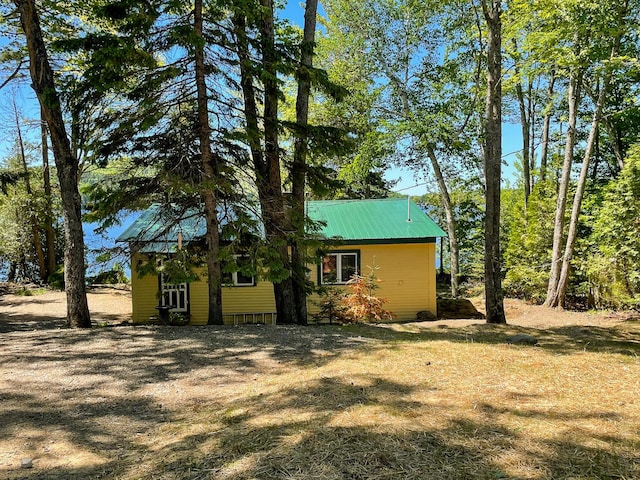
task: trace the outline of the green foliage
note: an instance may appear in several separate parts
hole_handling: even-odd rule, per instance
[[[169,324],[173,326],[180,326],[187,325],[190,320],[190,315],[185,313],[179,312],[169,311]]]
[[[524,207],[524,195],[520,189],[505,190],[503,194],[503,207],[507,213],[503,216],[504,252],[504,265],[506,273],[503,285],[506,294],[519,298],[523,298],[540,303],[545,300],[548,279],[553,239],[553,225],[556,202],[554,196],[555,194],[551,183],[538,183],[534,188],[529,198],[526,213]]]
[[[32,289],[25,287],[23,287],[15,292],[15,295],[22,296],[28,296],[28,297],[41,295],[45,293],[46,293],[46,289],[42,288]]]
[[[29,167],[26,173],[17,153],[13,153],[4,159],[0,168],[0,181],[6,181],[0,194],[0,262],[16,265],[17,280],[32,280],[39,279],[39,273],[34,243],[34,232],[44,242],[45,219],[48,213],[47,204],[43,187],[43,173],[40,167]],[[52,218],[61,218],[59,195],[54,195]],[[53,223],[57,238],[63,238],[60,225]],[[29,196],[26,186],[27,174],[32,188]],[[27,155],[27,163],[35,163],[34,159]],[[31,220],[35,218],[36,228],[35,232]],[[27,144],[28,151],[34,149],[33,145]],[[63,252],[56,252],[61,257]]]
[[[452,180],[449,192],[456,224],[456,235],[458,239],[459,257],[459,275],[474,278],[482,278],[484,270],[483,260],[484,256],[484,202],[482,189],[474,181]],[[433,193],[420,197],[418,201],[428,214],[432,218],[441,226],[447,225],[441,194]],[[449,268],[448,255],[444,260],[444,267]],[[443,241],[447,252],[448,243],[445,237]]]
[[[185,249],[177,252],[173,255],[163,260],[161,266],[157,269],[163,276],[165,282],[171,284],[191,283],[199,280],[198,275],[194,272],[194,268],[198,266],[202,266],[202,260],[189,254]]]
[[[318,323],[328,321],[330,324],[335,323],[341,323],[345,322],[349,319],[346,315],[346,307],[344,304],[345,292],[343,288],[332,286],[325,286],[320,288],[319,293],[320,299],[315,303],[319,306],[319,311],[313,315],[313,319]]]
[[[117,284],[128,283],[129,280],[125,273],[124,268],[121,263],[115,263],[111,269],[101,272],[94,276],[89,276],[86,280],[88,285],[105,284]]]
[[[53,289],[64,290],[65,286],[64,277],[64,265],[59,265],[56,270],[56,271],[51,274],[50,275],[47,280],[48,285]]]
[[[640,304],[640,233],[640,146],[636,145],[631,150],[619,178],[610,182],[605,190],[602,206],[595,220],[591,237],[592,251],[587,268],[587,273],[595,306],[602,307],[629,307],[638,308]]]

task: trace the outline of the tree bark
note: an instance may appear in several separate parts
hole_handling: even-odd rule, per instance
[[[274,283],[274,292],[278,323],[298,323],[291,273],[291,265],[288,249],[288,227],[285,220],[289,217],[285,213],[281,182],[278,135],[278,103],[279,91],[277,82],[277,66],[278,60],[275,49],[274,0],[260,0],[262,14],[259,24],[260,42],[262,58],[264,97],[264,111],[263,115],[264,131],[264,170],[258,173],[258,190],[261,200],[267,238],[278,254],[279,266],[288,275],[280,281]]]
[[[52,194],[50,178],[49,156],[48,149],[48,136],[47,125],[42,108],[40,109],[41,117],[42,160],[43,164],[43,185],[45,200],[45,213],[44,224],[46,251],[46,280],[48,281],[49,276],[56,270],[55,246],[55,234],[53,226],[53,209]]]
[[[34,0],[15,0],[23,30],[25,34],[30,60],[30,70],[32,83],[49,126],[59,182],[62,202],[65,237],[65,286],[67,301],[67,321],[70,327],[90,328],[91,324],[86,295],[85,278],[84,241],[81,214],[81,198],[77,187],[78,162],[71,150],[62,115],[60,103],[42,34]]]
[[[449,245],[450,267],[451,280],[450,280],[451,294],[453,298],[459,297],[459,249],[456,228],[456,223],[452,204],[446,183],[434,150],[432,146],[427,146],[427,154],[431,162],[439,188],[445,212]]]
[[[590,161],[597,141],[597,135],[607,94],[612,76],[611,72],[607,71],[604,76],[603,83],[597,98],[589,135],[584,155],[580,174],[573,201],[572,210],[559,279],[554,295],[549,301],[549,306],[564,308],[569,281],[569,277],[573,252],[577,235],[579,217],[587,179]],[[621,27],[612,47],[610,58],[615,58],[618,54],[623,29]],[[627,5],[625,1],[620,16],[620,26],[622,27]]]
[[[484,162],[485,178],[486,211],[485,228],[485,295],[486,317],[487,323],[506,324],[503,302],[503,294],[501,286],[500,227],[500,193],[502,150],[501,146],[502,134],[501,126],[502,118],[502,98],[501,77],[502,73],[501,36],[501,0],[482,0],[483,12],[488,26],[487,77],[487,85]]]
[[[519,70],[516,60],[515,73],[517,78],[516,87],[516,96],[518,101],[520,116],[521,129],[523,140],[522,157],[524,188],[524,202],[525,216],[527,211],[528,200],[531,193],[530,153],[530,120],[529,111],[525,102],[525,97]],[[517,51],[517,42],[514,37],[513,42],[514,47]]]
[[[46,282],[47,277],[46,272],[46,267],[44,253],[40,236],[40,231],[37,217],[34,208],[34,203],[33,192],[31,187],[30,174],[27,163],[17,106],[14,101],[13,106],[15,117],[22,166],[24,173],[25,186],[28,199],[29,217],[35,254],[38,267],[40,282]]]
[[[574,152],[576,132],[577,111],[580,100],[580,93],[583,73],[579,71],[571,73],[569,81],[568,92],[569,115],[566,136],[564,161],[559,186],[554,228],[551,265],[547,296],[545,302],[545,306],[557,306],[557,290],[562,264],[562,248],[565,219],[565,212],[570,175]]]
[[[313,65],[313,61],[318,0],[307,0],[305,8],[303,38],[301,46],[300,66],[297,73],[298,88],[296,102],[296,127],[291,175],[292,183],[292,198],[291,219],[293,231],[291,258],[293,291],[295,299],[296,312],[298,323],[307,324],[307,309],[306,298],[307,294],[306,263],[306,256],[304,251],[305,219],[306,160],[308,145],[308,135],[307,130],[308,124],[309,100],[311,89],[310,69]]]
[[[217,209],[218,203],[216,191],[218,167],[211,146],[211,129],[209,124],[208,99],[205,75],[204,49],[205,43],[203,32],[203,0],[194,0],[194,32],[197,40],[195,44],[195,76],[197,96],[197,126],[200,148],[200,161],[203,174],[201,195],[204,203],[204,214],[206,222],[206,240],[207,246],[206,257],[208,280],[208,325],[222,325],[224,322],[222,310],[222,278],[220,260],[220,236],[218,214]]]
[[[234,14],[233,18],[240,68],[240,82],[244,100],[244,110],[247,132],[247,138],[253,161],[267,244],[275,252],[278,265],[273,266],[279,271],[279,280],[274,282],[274,294],[276,305],[278,323],[297,323],[295,301],[291,276],[291,265],[288,249],[288,227],[281,187],[278,136],[278,96],[273,5],[272,0],[261,0],[263,14],[258,26],[262,59],[264,94],[263,92],[264,112],[263,118],[264,134],[264,149],[261,144],[256,91],[253,81],[252,67],[245,17],[240,13]]]
[[[541,148],[540,171],[540,181],[545,183],[547,171],[548,148],[550,133],[550,128],[552,113],[552,104],[555,79],[555,73],[552,71],[548,89],[548,103],[543,120],[543,127],[541,135]]]

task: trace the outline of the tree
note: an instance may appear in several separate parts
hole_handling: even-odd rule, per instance
[[[640,238],[637,234],[640,228],[640,147],[635,145],[625,158],[625,165],[618,179],[612,180],[605,190],[602,205],[596,217],[591,242],[593,246],[591,254],[586,262],[594,303],[596,307],[637,308],[640,304]]]
[[[572,256],[577,234],[578,222],[590,162],[593,152],[604,106],[612,76],[612,66],[617,58],[622,38],[626,32],[625,24],[628,11],[628,0],[616,2],[615,8],[607,7],[607,12],[601,11],[599,6],[593,7],[613,33],[610,38],[603,34],[593,42],[601,45],[591,46],[591,50],[602,52],[602,42],[609,47],[609,62],[605,67],[601,78],[600,91],[595,102],[592,122],[583,158],[581,171],[574,196],[569,228],[563,249],[563,243],[565,208],[570,172],[574,154],[575,136],[575,118],[580,98],[580,88],[583,82],[590,80],[585,77],[587,65],[579,65],[575,67],[576,73],[570,77],[569,95],[570,121],[565,153],[565,160],[558,198],[554,236],[552,263],[547,296],[544,304],[555,307],[564,307],[566,294],[569,282],[569,274]],[[575,47],[583,49],[587,46],[577,42]],[[582,57],[581,52],[577,53],[576,58]],[[600,73],[596,71],[596,76],[599,77]],[[584,42],[590,42],[588,37]]]
[[[78,162],[72,151],[67,134],[59,98],[48,56],[47,49],[42,36],[37,8],[34,0],[14,0],[18,10],[29,53],[32,84],[49,127],[60,187],[63,211],[65,238],[65,288],[67,300],[67,321],[70,327],[90,328],[91,324],[86,295],[85,279],[84,242],[81,213],[81,201],[78,189]]]
[[[485,231],[485,299],[487,323],[506,323],[503,302],[503,294],[501,286],[500,214],[500,193],[502,150],[501,144],[502,140],[501,128],[502,118],[502,95],[501,78],[502,74],[501,33],[501,22],[502,8],[500,0],[482,0],[481,5],[488,29],[487,50],[487,84],[484,156],[486,210]]]
[[[313,66],[313,60],[316,28],[317,0],[307,0],[305,6],[303,38],[300,48],[301,52],[300,63],[297,74],[298,86],[296,100],[296,129],[291,173],[292,195],[291,221],[294,234],[291,241],[292,285],[295,301],[296,314],[298,323],[307,324],[307,310],[306,301],[307,285],[305,258],[303,240],[305,236],[305,215],[304,206],[305,202],[308,138],[309,99],[311,91],[311,70]]]
[[[39,225],[35,210],[35,199],[33,190],[31,184],[31,180],[25,150],[24,140],[22,135],[21,122],[19,115],[17,106],[14,98],[13,107],[16,124],[16,128],[19,151],[25,187],[29,202],[27,209],[32,237],[32,244],[35,252],[39,273],[40,281],[46,282],[47,278],[47,269],[45,261],[45,256],[40,236]]]
[[[203,10],[202,0],[195,0],[194,9],[194,32],[196,38],[194,42],[195,64],[195,79],[197,95],[197,122],[200,151],[200,158],[203,175],[203,188],[202,195],[204,202],[204,213],[207,227],[206,238],[207,248],[206,253],[208,280],[209,309],[208,318],[208,324],[223,324],[222,307],[222,275],[220,263],[220,228],[218,220],[218,204],[216,192],[218,178],[217,171],[218,165],[211,148],[211,130],[209,124],[209,116],[204,55],[205,40],[203,34]]]
[[[328,16],[326,54],[333,70],[338,62],[357,65],[374,113],[369,117],[378,119],[378,130],[370,138],[379,146],[391,145],[398,163],[409,166],[422,175],[427,169],[431,170],[439,189],[445,211],[450,257],[452,296],[458,296],[459,252],[456,222],[448,184],[450,179],[475,170],[471,144],[476,133],[479,73],[477,67],[480,57],[475,39],[460,31],[476,19],[466,6],[457,11],[456,2],[430,2],[390,1],[352,2],[344,0],[334,0],[324,5]],[[363,140],[361,150],[377,152],[370,143]],[[358,90],[353,96],[359,103],[364,95]],[[383,160],[387,165],[393,156],[389,154]],[[383,135],[387,137],[386,143],[378,140]]]
[[[291,276],[291,265],[288,249],[289,216],[285,211],[285,202],[282,190],[278,114],[279,89],[278,84],[278,58],[275,41],[274,6],[272,0],[261,0],[257,15],[241,8],[237,5],[232,17],[233,30],[240,71],[240,83],[244,104],[244,117],[247,142],[250,150],[267,243],[273,253],[269,267],[271,277],[274,282],[274,293],[279,323],[298,323],[294,291]],[[252,44],[249,33],[254,26],[258,36],[255,43],[257,50],[259,69],[253,63],[250,48]],[[258,112],[259,95],[256,85],[256,70],[261,73],[259,79],[262,86],[262,115]]]

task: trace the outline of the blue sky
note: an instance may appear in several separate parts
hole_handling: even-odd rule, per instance
[[[36,118],[38,110],[34,94],[30,88],[25,88],[28,82],[23,80],[19,88],[7,86],[0,93],[1,103],[0,112],[0,158],[6,158],[12,147],[12,139],[16,135],[12,132],[16,128],[11,120],[12,114],[10,110],[12,91],[15,91],[16,100],[23,115],[27,117]],[[503,180],[509,180],[514,176],[515,170],[513,166],[515,159],[515,153],[522,147],[522,138],[519,125],[505,123],[503,127],[503,147],[504,161],[508,165],[503,167]],[[395,188],[403,193],[413,195],[421,195],[434,188],[430,185],[418,185],[424,183],[424,178],[414,178],[414,173],[406,169],[393,167],[385,174],[388,180],[400,180]],[[296,0],[287,0],[283,12],[285,17],[289,19],[301,27],[303,26],[304,2]],[[38,135],[37,126],[26,126],[23,134],[27,135]],[[6,40],[0,37],[0,47],[6,44]],[[320,16],[324,13],[320,4],[319,9]]]
[[[516,171],[513,165],[516,159],[515,153],[519,152],[522,147],[522,136],[520,125],[505,123],[503,126],[503,137],[502,141],[503,159],[503,170],[502,175],[503,181],[511,180],[514,176]],[[384,176],[391,181],[399,180],[394,190],[399,191],[404,194],[417,196],[436,190],[436,186],[429,184],[425,185],[424,178],[415,178],[415,173],[407,169],[396,167],[391,167]],[[286,5],[283,11],[285,18],[289,18],[293,22],[302,28],[304,23],[304,7],[305,3],[298,0],[287,0]],[[321,3],[319,6],[319,15],[324,15]]]

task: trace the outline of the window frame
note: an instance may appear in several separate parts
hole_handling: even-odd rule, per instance
[[[175,283],[166,282],[164,273],[159,272],[158,277],[158,286],[160,294],[159,305],[164,307],[172,305],[170,296],[175,295],[177,302],[175,303],[180,303],[180,298],[184,298],[184,306],[178,305],[171,309],[171,311],[181,313],[190,313],[190,286],[189,282]],[[164,258],[158,258],[157,261],[158,266],[162,266],[164,262]]]
[[[351,279],[342,279],[342,257],[345,256],[355,255],[355,270],[354,274],[359,274],[361,270],[360,266],[361,264],[361,252],[357,249],[350,250],[335,250],[329,251],[322,257],[318,267],[318,285],[346,285]],[[336,256],[336,282],[326,282],[324,279],[323,266],[325,257]]]
[[[237,271],[229,272],[224,272],[223,270],[222,275],[223,277],[222,286],[235,287],[252,287],[257,285],[256,275],[255,274],[251,276],[251,283],[240,283],[238,280],[238,274],[241,273]],[[251,258],[247,255],[235,254],[237,255],[233,255],[234,260],[237,260],[241,258],[245,258],[251,261]],[[225,281],[224,276],[229,274],[231,277],[231,282]]]

